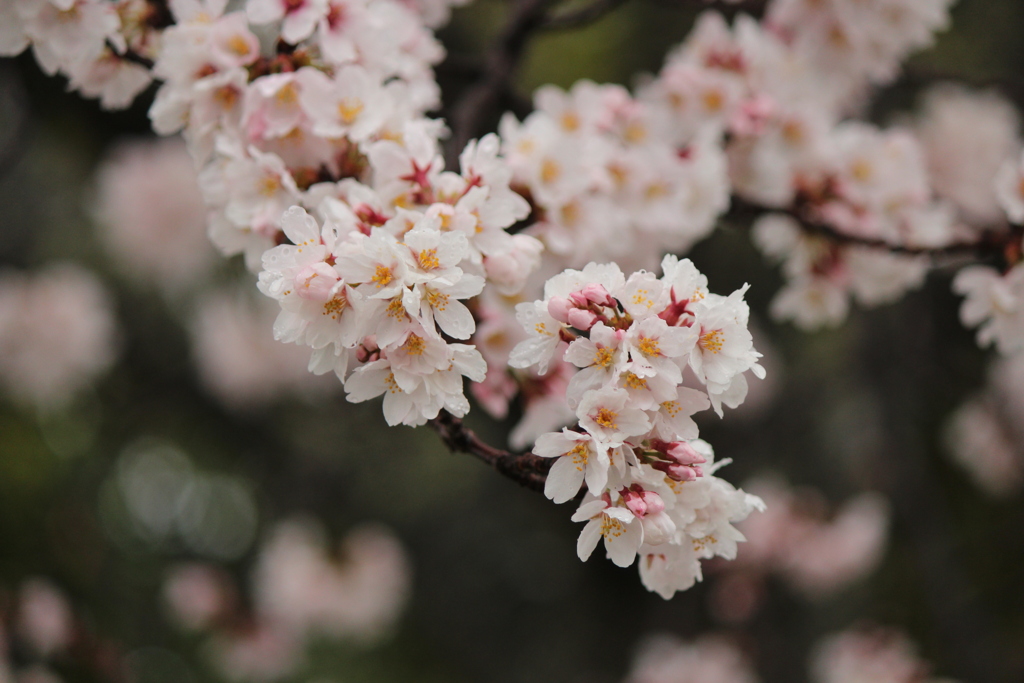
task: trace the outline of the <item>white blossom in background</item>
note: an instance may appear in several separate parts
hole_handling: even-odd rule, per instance
[[[874,248],[855,245],[839,245],[825,238],[806,234],[792,217],[779,214],[768,214],[758,219],[753,228],[752,238],[755,244],[768,258],[780,262],[786,282],[772,301],[770,311],[775,320],[790,321],[805,330],[839,326],[849,313],[851,299],[863,306],[870,307],[894,301],[907,291],[922,286],[928,267],[927,258],[894,254]]]
[[[388,529],[374,524],[355,528],[342,540],[338,554],[328,548],[324,530],[309,519],[292,518],[277,523],[260,548],[251,582],[250,610],[240,611],[242,602],[237,599],[238,588],[220,568],[196,563],[179,567],[167,577],[163,593],[174,619],[187,629],[203,631],[207,636],[207,652],[217,670],[232,681],[275,681],[294,676],[306,660],[307,645],[316,639],[344,640],[362,647],[372,646],[388,636],[400,617],[410,594],[410,566],[403,546]]]
[[[999,205],[1005,213],[1010,222],[1016,224],[1024,224],[1024,156],[1013,158],[1004,163],[997,173],[995,180],[994,187]]]
[[[31,648],[35,655],[42,658],[48,658],[64,651],[71,645],[75,637],[72,609],[67,598],[63,592],[48,580],[36,577],[24,582],[19,590],[16,627],[17,632]]]
[[[191,631],[205,630],[214,626],[217,620],[227,614],[234,605],[235,597],[230,577],[214,566],[202,563],[194,562],[173,567],[168,573],[162,588],[162,597],[167,606],[171,616],[181,627]]]
[[[1024,355],[1018,354],[998,359],[989,367],[987,384],[981,393],[968,399],[949,417],[944,430],[944,439],[947,451],[985,493],[997,497],[1008,497],[1018,492],[1024,482],[1024,375]]]
[[[776,479],[760,479],[744,483],[744,488],[759,496],[765,502],[766,510],[745,520],[737,526],[748,539],[735,564],[725,568],[725,572],[739,571],[751,575],[774,572],[803,594],[813,599],[826,598],[868,575],[878,567],[886,548],[889,534],[890,513],[887,501],[876,493],[863,493],[851,498],[833,510],[828,510],[817,491],[793,489]],[[715,588],[727,589],[723,583]]]
[[[705,636],[689,643],[670,635],[653,635],[644,637],[638,648],[624,683],[758,683],[759,679],[747,657],[733,642],[721,636]]]
[[[200,193],[192,160],[180,139],[172,138],[165,140],[135,140],[121,142],[104,158],[96,172],[96,189],[92,207],[102,241],[119,266],[139,281],[154,283],[172,293],[195,286],[214,264],[215,254],[206,235],[207,211]]]
[[[308,353],[292,345],[281,344],[274,340],[272,328],[276,312],[270,301],[240,295],[236,292],[212,290],[197,300],[192,329],[193,354],[203,385],[227,405],[240,410],[266,403],[282,395],[294,394],[316,397],[329,393],[336,384],[308,373]]]
[[[114,363],[117,351],[117,326],[112,303],[105,288],[91,272],[71,263],[60,263],[29,273],[8,270],[0,272],[0,388],[14,399],[46,410],[59,409]]]
[[[1020,149],[1020,116],[1012,103],[994,91],[972,91],[951,82],[931,87],[924,95],[922,109],[913,127],[925,153],[932,186],[937,194],[952,201],[972,224],[990,225],[999,221],[1002,215],[995,187],[996,178],[1003,166],[1016,159]]]
[[[866,681],[881,683],[952,683],[929,676],[931,666],[917,655],[915,646],[905,635],[894,630],[876,629],[853,629],[828,636],[817,643],[812,652],[810,662],[811,679],[813,683],[859,683]]]
[[[743,402],[747,388],[745,371],[764,377],[747,326],[750,312],[742,298],[745,287],[726,297],[708,292],[706,280],[690,261],[668,256],[662,262],[663,277],[642,270],[626,278],[616,265],[588,264],[582,271],[567,270],[546,282],[543,300],[518,304],[517,316],[528,336],[509,353],[512,368],[543,367],[563,357],[578,369],[565,387],[565,401],[576,410],[574,429],[540,435],[532,452],[553,460],[544,493],[557,503],[575,498],[582,488],[586,492],[572,520],[585,523],[578,541],[578,556],[585,561],[600,544],[614,564],[628,567],[637,559],[643,585],[667,599],[701,578],[700,560],[718,555],[732,560],[743,537],[732,525],[763,505],[759,498],[739,491],[713,473],[728,461],[716,463],[710,445],[698,439],[698,429],[690,416],[712,406],[721,415],[723,406],[734,407]],[[700,389],[683,386],[685,368]]]

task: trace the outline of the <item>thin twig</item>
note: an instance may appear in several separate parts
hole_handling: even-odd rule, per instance
[[[823,221],[818,220],[801,209],[792,207],[782,209],[762,206],[734,197],[726,219],[747,222],[767,213],[783,214],[795,220],[804,232],[823,238],[840,245],[859,246],[888,251],[892,253],[911,256],[929,256],[934,258],[967,256],[980,260],[999,260],[1004,258],[1007,248],[1020,242],[1022,237],[1021,229],[1013,225],[1009,231],[986,231],[975,241],[951,243],[940,247],[928,247],[897,244],[881,239],[848,234]]]
[[[507,91],[530,34],[542,24],[548,0],[518,0],[515,4],[511,17],[486,57],[483,76],[474,86],[470,87],[455,106],[451,117],[453,132],[447,160],[449,167],[455,167],[459,154],[468,142],[481,132],[481,125],[496,107],[502,94]]]
[[[453,452],[462,452],[472,455],[494,468],[500,473],[523,486],[536,491],[543,491],[551,460],[528,453],[516,454],[490,446],[464,425],[463,421],[443,410],[437,417],[429,421],[428,425],[437,432],[447,447]]]
[[[591,24],[624,4],[628,0],[596,0],[591,3],[574,11],[565,12],[548,16],[539,28],[545,30],[562,30],[576,28]]]

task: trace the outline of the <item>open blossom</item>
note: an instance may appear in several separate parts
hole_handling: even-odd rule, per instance
[[[950,199],[972,223],[982,225],[994,223],[1001,218],[1000,200],[1008,210],[1016,193],[1019,209],[1013,212],[1010,218],[1016,222],[1024,221],[1024,201],[1018,185],[1003,182],[998,189],[1010,191],[997,198],[996,180],[1004,166],[1011,166],[1021,145],[1019,137],[1019,117],[1013,105],[996,92],[975,92],[953,84],[940,84],[929,89],[925,95],[923,109],[915,128],[926,156],[931,183],[938,195]]]

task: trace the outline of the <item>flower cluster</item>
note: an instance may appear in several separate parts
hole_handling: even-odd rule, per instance
[[[0,56],[14,56],[31,45],[37,61],[45,72],[51,75],[60,73],[69,79],[69,87],[88,97],[98,97],[105,108],[126,108],[152,81],[153,77],[148,69],[127,57],[129,52],[144,59],[150,59],[158,48],[160,27],[164,19],[156,5],[143,0],[13,0],[0,6]]]
[[[389,424],[422,424],[443,409],[459,417],[470,409],[463,392],[462,376],[482,382],[487,366],[474,346],[447,341],[469,339],[475,331],[475,319],[462,300],[479,295],[488,279],[511,292],[520,288],[539,249],[531,237],[509,235],[504,229],[526,214],[526,202],[508,188],[509,177],[498,155],[498,138],[489,136],[471,144],[462,155],[462,175],[440,170],[441,163],[426,138],[420,138],[429,154],[420,163],[396,142],[383,141],[369,152],[382,171],[391,170],[391,186],[410,195],[409,208],[397,208],[390,218],[364,204],[353,206],[328,193],[317,206],[322,225],[301,207],[290,208],[279,222],[289,242],[264,253],[259,289],[280,303],[282,310],[275,325],[276,338],[313,347],[310,369],[318,373],[333,371],[345,382],[349,400],[359,402],[384,394],[384,413]],[[503,261],[515,253],[524,253],[525,269],[508,268]],[[355,183],[347,187],[358,197],[373,191]],[[368,220],[364,208],[374,214]]]
[[[728,184],[725,159],[714,130],[703,130],[674,115],[668,105],[648,90],[634,98],[623,87],[580,81],[568,93],[549,85],[538,90],[534,98],[536,110],[520,123],[509,113],[501,122],[500,130],[516,186],[529,196],[537,209],[536,220],[528,232],[540,238],[561,267],[580,267],[588,262],[613,260],[625,267],[652,266],[664,252],[684,252],[713,229],[716,218],[728,207]]]
[[[747,390],[746,371],[763,376],[747,325],[750,311],[743,299],[745,287],[726,297],[709,293],[706,278],[689,261],[667,256],[662,262],[663,278],[642,270],[626,278],[616,265],[588,264],[582,271],[568,270],[548,281],[543,300],[519,304],[516,317],[530,335],[511,352],[510,365],[521,368],[536,365],[542,373],[557,353],[578,369],[566,385],[565,400],[574,410],[578,427],[540,435],[533,450],[536,455],[555,459],[546,481],[545,494],[558,504],[576,498],[583,486],[586,492],[573,520],[586,523],[579,540],[578,555],[585,561],[602,539],[609,557],[619,566],[630,566],[639,554],[643,585],[667,598],[700,578],[700,559],[718,555],[732,559],[742,536],[732,525],[763,505],[759,499],[739,491],[713,474],[724,462],[715,464],[710,446],[697,438],[699,432],[691,415],[712,406],[721,415],[723,405],[734,407],[743,401]],[[703,391],[684,386],[684,370],[703,386]]]
[[[407,602],[410,585],[410,568],[403,547],[389,530],[368,525],[351,531],[341,544],[345,562],[337,562],[329,556],[323,531],[314,524],[294,518],[278,523],[260,550],[252,581],[251,609],[246,608],[234,579],[219,566],[197,563],[182,565],[172,571],[164,585],[164,596],[177,622],[187,630],[205,632],[209,638],[208,652],[216,668],[230,680],[249,681],[279,680],[297,674],[305,660],[307,644],[319,636],[348,641],[367,646],[380,641],[393,627]]]

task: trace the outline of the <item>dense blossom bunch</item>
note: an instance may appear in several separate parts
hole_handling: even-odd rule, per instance
[[[452,0],[250,0],[229,6],[226,0],[15,0],[0,9],[0,54],[15,54],[30,45],[46,71],[67,73],[71,86],[111,107],[125,105],[153,79],[162,81],[149,114],[158,134],[182,133],[201,182],[211,239],[226,255],[243,254],[261,292],[279,305],[273,336],[311,350],[309,370],[340,377],[350,402],[380,397],[388,424],[420,425],[446,412],[459,418],[469,411],[463,377],[486,410],[503,417],[518,394],[523,416],[510,441],[554,460],[545,491],[557,503],[583,496],[574,520],[586,522],[578,549],[585,559],[602,539],[613,562],[629,566],[638,554],[643,583],[666,597],[700,578],[700,558],[734,556],[741,534],[732,526],[762,504],[713,475],[718,467],[690,417],[699,410],[738,406],[747,395],[747,371],[764,376],[750,336],[743,288],[726,297],[708,293],[706,280],[689,261],[666,256],[660,278],[650,273],[665,251],[682,252],[710,233],[729,208],[773,211],[754,227],[754,243],[782,266],[787,283],[772,306],[773,315],[809,329],[843,320],[852,299],[867,307],[887,302],[922,283],[932,259],[920,253],[991,236],[1020,241],[1011,224],[1024,222],[1024,162],[997,150],[1016,138],[1007,108],[966,98],[937,103],[922,124],[887,129],[849,120],[871,87],[892,80],[901,61],[946,24],[951,0],[772,0],[761,22],[741,14],[733,24],[708,11],[658,72],[633,90],[583,81],[567,92],[546,86],[535,94],[536,111],[520,121],[507,114],[499,130],[461,149],[458,169],[445,168],[440,145],[446,126],[426,115],[441,102],[432,69],[444,55],[431,30],[446,20]],[[966,296],[962,319],[1006,353],[1024,345],[1020,244],[1004,250],[999,269],[982,265],[960,271],[953,288]],[[943,107],[957,107],[993,124],[976,187],[960,192],[942,152]],[[989,230],[975,224],[992,216],[993,195],[1005,221]],[[120,196],[121,215],[139,214],[138,196]]]
[[[578,554],[585,561],[601,541],[614,564],[627,567],[640,555],[639,570],[645,586],[666,598],[691,586],[701,576],[700,559],[718,556],[733,559],[742,536],[732,525],[763,505],[759,499],[739,491],[713,474],[724,462],[714,464],[711,448],[700,439],[691,415],[712,406],[721,416],[723,405],[733,407],[743,401],[747,390],[746,370],[763,377],[747,326],[750,311],[743,299],[745,287],[726,297],[708,292],[706,278],[688,261],[667,255],[662,264],[663,278],[642,270],[626,278],[616,265],[588,264],[582,271],[568,270],[546,282],[543,300],[518,305],[517,317],[530,336],[511,352],[512,367],[540,366],[542,373],[556,353],[578,369],[568,382],[565,399],[574,410],[578,428],[543,434],[535,441],[534,454],[556,459],[547,478],[544,494],[559,504],[575,498],[583,487],[587,490],[572,520],[587,523],[579,537]],[[703,390],[683,386],[685,369]]]
[[[728,182],[724,155],[713,130],[703,131],[678,118],[663,102],[653,98],[633,97],[623,87],[580,81],[567,93],[553,86],[542,87],[534,96],[536,110],[521,123],[509,114],[503,119],[500,130],[515,182],[538,207],[537,220],[528,232],[541,238],[559,266],[580,267],[591,261],[613,260],[625,267],[653,266],[665,251],[684,252],[713,229],[717,217],[728,207]]]

